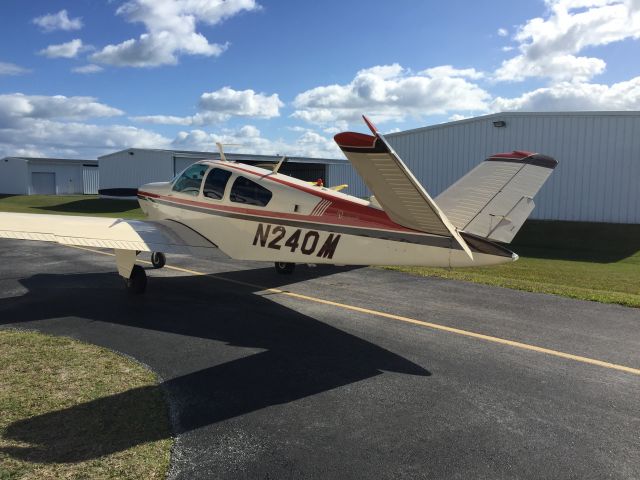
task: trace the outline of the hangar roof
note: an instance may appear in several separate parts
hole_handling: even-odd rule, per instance
[[[385,134],[385,137],[393,137],[405,135],[423,131],[449,127],[467,123],[472,123],[484,120],[490,120],[510,117],[559,116],[573,116],[577,117],[584,116],[640,116],[640,111],[559,111],[543,112],[506,111],[480,116],[471,117],[458,120],[437,124],[396,132]]]
[[[98,160],[78,159],[50,158],[46,157],[36,157],[14,156],[7,156],[1,160],[11,159],[22,160],[29,163],[38,163],[42,164],[44,163],[49,164],[53,163],[60,164],[84,164],[98,166]]]
[[[219,152],[207,152],[182,150],[154,149],[129,148],[98,157],[100,159],[104,159],[108,157],[126,152],[134,155],[136,151],[159,152],[180,156],[191,156],[200,158],[204,157],[209,158],[216,159],[220,158]],[[247,154],[229,153],[225,152],[225,157],[230,160],[243,162],[244,161],[276,162],[280,160],[281,155],[265,155]],[[291,156],[287,156],[287,161],[294,163],[346,164],[348,163],[346,159],[335,158],[333,159]]]

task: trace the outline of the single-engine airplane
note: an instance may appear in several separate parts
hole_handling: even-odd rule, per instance
[[[333,138],[374,195],[370,200],[364,200],[321,185],[315,185],[278,173],[279,164],[272,170],[226,160],[221,150],[221,160],[202,160],[188,167],[172,181],[142,185],[138,190],[139,204],[149,218],[145,221],[93,217],[0,213],[0,238],[50,241],[62,244],[114,249],[118,273],[125,279],[128,289],[134,293],[144,293],[147,282],[145,270],[135,263],[138,252],[149,251],[155,268],[165,266],[165,252],[209,256],[215,248],[235,259],[274,262],[277,273],[292,273],[296,263],[354,265],[404,265],[450,267],[495,265],[516,260],[518,256],[502,245],[511,241],[534,208],[533,198],[558,163],[553,158],[535,153],[518,151],[493,155],[477,166],[434,199],[413,175],[385,138],[367,118],[363,117],[372,134],[344,132]]]

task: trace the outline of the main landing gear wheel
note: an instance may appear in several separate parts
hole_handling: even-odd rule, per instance
[[[127,289],[130,293],[137,294],[141,294],[145,292],[147,283],[147,278],[145,270],[139,265],[134,265],[129,278],[125,280],[126,285]]]
[[[276,272],[280,274],[292,274],[295,268],[295,264],[293,263],[280,262],[276,262],[275,265]]]
[[[153,266],[155,269],[159,269],[163,267],[166,263],[166,257],[164,253],[158,252],[152,252],[151,257],[151,262]]]

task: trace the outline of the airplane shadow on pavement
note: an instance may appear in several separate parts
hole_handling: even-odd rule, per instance
[[[68,335],[96,344],[117,349],[147,363],[165,379],[159,386],[139,388],[13,423],[3,432],[6,438],[29,443],[28,447],[3,448],[3,452],[20,459],[39,462],[77,462],[99,457],[166,436],[159,428],[157,432],[141,432],[133,422],[114,421],[123,414],[132,419],[145,414],[145,407],[159,389],[167,395],[172,413],[172,434],[176,435],[272,406],[290,402],[377,376],[386,371],[425,377],[431,375],[427,370],[388,350],[270,300],[269,295],[254,295],[258,288],[225,282],[211,277],[154,277],[150,279],[148,292],[142,296],[130,296],[122,287],[121,280],[115,273],[90,274],[38,274],[20,281],[29,290],[25,295],[0,300],[0,325],[34,329],[49,333]],[[346,270],[319,266],[315,269],[299,268],[293,276],[284,277],[274,274],[272,267],[219,274],[226,279],[272,287]],[[76,440],[62,452],[54,440],[62,432]],[[110,428],[123,429],[114,436]]]

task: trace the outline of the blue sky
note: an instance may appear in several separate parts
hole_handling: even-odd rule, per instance
[[[100,154],[131,146],[212,150],[216,141],[242,145],[228,150],[319,156],[340,156],[331,137],[342,129],[365,130],[358,116],[368,113],[383,131],[395,131],[500,111],[593,110],[640,110],[640,0],[608,0],[448,1],[400,0],[393,2],[330,0],[315,2],[260,0],[4,0],[0,22],[0,155],[42,155],[92,158]]]

